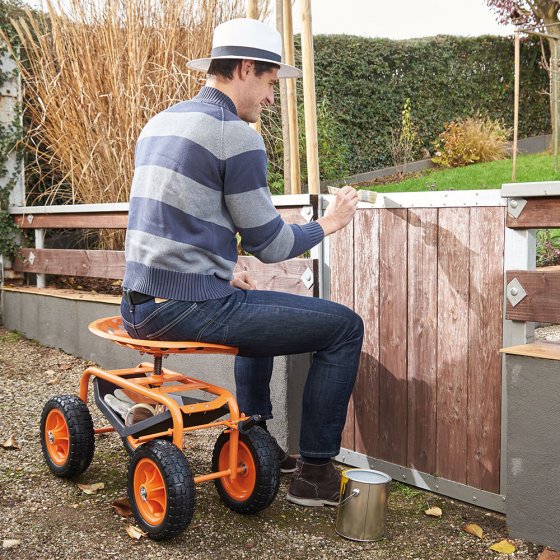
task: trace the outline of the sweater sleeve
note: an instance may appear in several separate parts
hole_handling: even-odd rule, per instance
[[[224,161],[224,190],[225,202],[232,219],[240,234],[242,248],[266,263],[280,262],[298,256],[322,241],[324,237],[324,232],[320,225],[314,221],[304,225],[286,224],[274,206],[268,189],[266,175],[267,163],[264,142],[258,134],[243,123],[246,128],[243,132],[244,142],[237,146],[247,146],[247,150],[229,155]]]

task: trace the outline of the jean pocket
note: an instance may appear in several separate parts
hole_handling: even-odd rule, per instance
[[[178,340],[186,336],[179,333],[190,330],[183,325],[182,328],[176,329],[177,325],[184,321],[197,310],[197,303],[193,302],[189,303],[170,301],[157,305],[163,309],[156,309],[143,323],[143,330],[147,331],[145,336],[149,340],[165,339],[172,340]],[[165,336],[171,334],[173,330],[177,330],[177,336]],[[166,306],[167,302],[171,304]]]

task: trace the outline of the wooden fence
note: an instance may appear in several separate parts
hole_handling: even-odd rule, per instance
[[[363,455],[494,493],[500,492],[502,367],[499,352],[502,342],[503,311],[505,202],[498,198],[477,201],[470,193],[454,195],[455,203],[439,193],[413,193],[409,195],[393,195],[402,203],[385,205],[394,207],[359,209],[352,225],[330,238],[330,298],[352,307],[365,319],[366,333],[358,380],[353,395],[343,439],[343,447]]]
[[[251,257],[241,257],[239,265],[258,274],[260,287],[310,295],[321,295],[352,307],[364,318],[366,333],[358,379],[350,404],[340,460],[352,465],[380,468],[400,480],[504,512],[504,476],[505,400],[502,365],[499,349],[506,344],[526,342],[528,330],[520,317],[504,317],[505,272],[506,268],[530,269],[529,237],[513,228],[507,200],[497,191],[395,194],[379,196],[375,206],[362,202],[352,225],[332,236],[310,258],[296,259],[276,265],[263,265]],[[52,274],[122,278],[124,258],[122,252],[45,249],[42,243],[44,228],[125,228],[127,205],[98,205],[94,207],[63,207],[44,209],[12,209],[17,223],[24,229],[35,229],[38,246],[24,250],[24,259],[14,263],[15,271]],[[317,216],[329,199],[302,195],[294,197],[275,197],[277,206],[287,221],[301,224]],[[533,206],[541,202],[529,202],[523,220],[533,219]],[[548,285],[538,276],[531,276],[537,285]]]
[[[35,234],[35,247],[22,249],[21,257],[14,261],[11,271],[37,274],[37,285],[41,288],[45,287],[45,275],[56,275],[90,277],[110,279],[123,279],[125,263],[124,251],[68,249],[44,248],[45,229],[126,229],[128,216],[128,204],[100,204],[96,205],[13,208],[14,220],[24,230],[33,230]],[[261,289],[280,290],[307,296],[318,296],[318,284],[315,280],[318,270],[317,258],[298,258],[274,264],[264,264],[251,256],[240,256],[236,271],[249,270]],[[317,216],[317,196],[302,195],[293,197],[274,197],[277,208],[287,223],[306,223]]]

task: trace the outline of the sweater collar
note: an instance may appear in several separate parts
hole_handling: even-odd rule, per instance
[[[197,95],[192,99],[200,102],[209,103],[221,106],[227,109],[236,115],[238,114],[234,103],[231,98],[219,90],[209,86],[203,86]]]

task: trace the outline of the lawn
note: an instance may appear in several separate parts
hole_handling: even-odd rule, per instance
[[[477,164],[459,168],[438,170],[434,169],[423,172],[396,183],[369,185],[365,188],[379,192],[403,192],[426,191],[500,189],[503,183],[511,183],[512,165],[511,159],[493,162]],[[546,152],[539,154],[526,154],[518,156],[516,182],[528,182],[560,180],[560,172],[554,173],[554,157]]]

